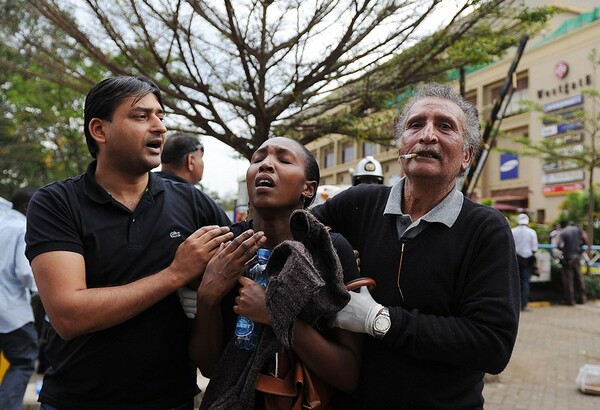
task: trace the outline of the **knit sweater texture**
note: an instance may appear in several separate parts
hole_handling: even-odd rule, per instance
[[[483,407],[483,377],[485,372],[495,374],[501,372],[509,361],[516,338],[519,314],[519,281],[514,242],[507,221],[500,212],[465,199],[458,218],[451,228],[441,223],[433,223],[414,238],[402,241],[398,236],[394,215],[382,215],[392,188],[386,186],[360,185],[346,190],[312,211],[326,225],[345,236],[360,253],[361,275],[374,278],[378,284],[372,296],[376,301],[389,308],[392,326],[383,339],[365,338],[360,388],[344,403],[343,408],[370,409],[477,409]],[[403,260],[399,276],[402,299],[397,283],[401,249],[404,244]]]

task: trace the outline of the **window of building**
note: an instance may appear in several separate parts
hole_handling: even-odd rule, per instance
[[[325,177],[321,178],[320,182],[320,186],[326,185],[330,185],[333,184],[333,177],[331,176],[327,177]]]
[[[476,108],[477,106],[477,94],[476,90],[468,92],[467,93],[465,96],[465,99],[475,106]]]
[[[342,144],[341,155],[342,155],[341,162],[344,163],[351,161],[355,159],[355,155],[354,142],[352,141],[347,141]]]
[[[368,142],[364,142],[362,145],[363,156],[367,156],[369,155],[374,156],[377,152],[378,145],[376,143]]]
[[[545,209],[537,209],[536,212],[536,222],[539,223],[544,223],[542,222],[546,220],[546,214]]]
[[[503,104],[497,115],[506,117],[518,114],[524,112],[525,108],[522,104],[522,100],[529,100],[528,81],[528,77],[526,73],[524,74],[517,75],[516,84],[512,83],[514,88],[511,97],[510,90],[506,95]],[[490,111],[496,101],[499,97],[503,82],[501,82],[490,87],[489,86],[490,100]]]
[[[322,164],[320,165],[324,168],[328,168],[333,166],[334,164],[334,152],[333,145],[328,145],[330,146],[324,147],[322,148],[321,153],[321,158]]]
[[[338,174],[337,177],[337,184],[349,184],[351,183],[349,174]]]

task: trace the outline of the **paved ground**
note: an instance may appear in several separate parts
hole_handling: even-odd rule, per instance
[[[498,376],[487,377],[484,392],[487,410],[523,409],[536,410],[600,409],[600,396],[587,395],[579,392],[575,383],[575,379],[581,366],[585,364],[593,364],[600,365],[600,301],[593,301],[584,306],[548,306],[532,307],[530,311],[522,313],[517,341],[511,361],[505,371]]]
[[[487,376],[484,391],[486,410],[511,410],[516,409],[539,410],[569,410],[600,409],[600,396],[586,395],[577,390],[575,379],[581,366],[585,364],[593,364],[600,365],[600,301],[593,301],[584,306],[579,305],[574,307],[557,305],[551,306],[546,303],[533,304],[530,311],[522,313],[518,338],[510,364],[504,372],[497,376]],[[23,409],[34,410],[40,408],[36,402],[35,383],[42,378],[38,375],[34,375],[27,391]],[[205,383],[205,379],[199,378],[200,384]]]

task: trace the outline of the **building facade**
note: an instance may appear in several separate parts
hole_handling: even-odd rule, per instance
[[[573,2],[561,1],[563,11],[554,17],[542,38],[530,39],[520,60],[513,82],[514,91],[510,102],[501,108],[502,117],[499,123],[499,133],[492,148],[520,150],[524,147],[512,141],[516,137],[529,137],[534,143],[546,138],[558,139],[566,150],[581,150],[584,144],[590,145],[591,137],[582,124],[572,120],[574,111],[583,108],[589,114],[600,114],[600,106],[594,107],[594,102],[580,92],[585,89],[600,89],[599,69],[592,64],[589,57],[595,47],[600,55],[600,8],[591,6],[596,2],[579,1]],[[488,157],[474,192],[473,199],[483,202],[487,200],[500,210],[508,212],[527,212],[535,223],[551,223],[559,214],[559,207],[568,193],[586,189],[590,179],[586,171],[567,161],[548,163],[539,158],[521,156],[492,149]],[[385,184],[392,185],[401,177],[402,171],[397,160],[398,153],[395,147],[356,140],[342,135],[327,135],[307,145],[320,163],[322,179],[321,184],[351,184],[351,170],[365,155],[372,155],[382,163]],[[497,62],[466,75],[466,97],[477,106],[483,119],[488,116],[508,72],[514,56],[514,52]],[[526,100],[541,105],[543,113],[560,116],[564,121],[553,123],[541,120],[542,112],[526,111],[520,100]],[[535,0],[530,0],[531,5],[538,5]],[[598,179],[595,171],[594,180]]]

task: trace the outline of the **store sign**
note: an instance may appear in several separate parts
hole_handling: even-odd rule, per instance
[[[572,121],[576,116],[582,112],[582,109],[580,107],[573,109],[569,110],[558,113],[552,114],[549,117],[551,118],[542,118],[542,123],[545,125],[551,125],[560,122],[562,123]]]
[[[567,135],[560,136],[556,136],[550,139],[557,145],[567,145],[575,143],[582,142],[584,138],[584,134],[565,134]]]
[[[543,112],[550,112],[569,107],[582,104],[584,100],[582,95],[578,95],[571,97],[545,104],[542,107]]]
[[[542,176],[542,183],[547,184],[554,184],[570,182],[575,181],[579,181],[583,180],[585,175],[583,170],[574,170],[572,171],[566,171],[548,174]]]
[[[500,157],[500,179],[505,180],[518,178],[519,174],[519,162],[518,155],[511,153],[502,153]]]
[[[583,88],[592,86],[592,75],[587,73],[584,78],[575,79],[572,81],[567,81],[556,86],[552,88],[545,89],[541,89],[537,90],[537,95],[538,99],[546,98],[555,96],[566,95],[575,91]]]
[[[584,151],[584,147],[581,143],[576,145],[568,146],[566,147],[558,148],[555,150],[558,155],[567,156],[572,156],[577,155],[583,152]]]
[[[580,121],[576,121],[578,122],[558,124],[548,126],[542,128],[541,133],[542,137],[547,137],[552,136],[563,133],[568,131],[575,130],[579,129],[583,127],[583,123]]]
[[[544,163],[542,169],[546,172],[562,171],[565,170],[580,168],[580,167],[575,161],[569,160],[560,160],[552,162]]]
[[[583,183],[573,183],[571,184],[566,184],[549,186],[543,187],[542,192],[543,196],[549,196],[566,195],[572,192],[581,191],[585,188]]]
[[[562,159],[557,161],[549,162],[543,164],[543,171],[548,172],[559,171],[571,169],[582,168],[576,161],[569,159]],[[584,151],[584,147],[582,144],[579,144],[558,148],[555,150],[558,155],[565,156],[576,156]]]

